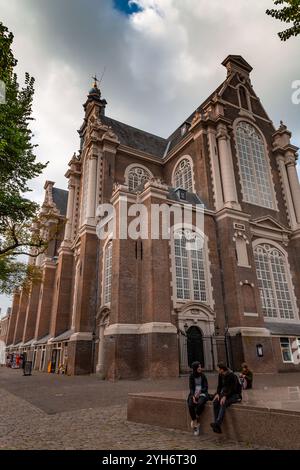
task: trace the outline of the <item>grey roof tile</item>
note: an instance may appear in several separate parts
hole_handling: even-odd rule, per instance
[[[101,116],[101,119],[105,124],[110,126],[118,137],[121,143],[122,144],[145,152],[158,157],[163,157],[166,148],[168,143],[166,139],[133,127],[115,120],[106,116]]]
[[[61,189],[53,187],[52,191],[53,199],[54,202],[62,215],[66,215],[67,209],[68,195],[68,191],[66,190]]]
[[[284,335],[291,336],[299,336],[300,338],[300,323],[294,324],[296,323],[276,323],[266,322],[266,327],[270,330],[272,335],[279,335],[286,336]]]

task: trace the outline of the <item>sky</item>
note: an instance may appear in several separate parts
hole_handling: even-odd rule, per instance
[[[281,42],[276,33],[284,28],[283,24],[265,14],[265,10],[273,5],[272,0],[152,0],[41,0],[0,0],[0,19],[14,34],[14,54],[19,61],[17,68],[19,82],[23,81],[25,72],[29,72],[36,80],[33,112],[35,120],[32,126],[38,147],[36,152],[38,160],[49,163],[42,176],[33,181],[30,197],[39,202],[43,200],[43,186],[46,179],[56,182],[57,187],[66,188],[67,181],[64,175],[72,155],[79,147],[78,130],[82,124],[84,103],[95,73],[102,78],[100,86],[103,98],[108,102],[106,112],[109,117],[167,138],[218,86],[226,77],[226,71],[220,64],[230,54],[242,55],[254,68],[251,77],[255,90],[276,127],[282,119],[293,133],[293,144],[300,146],[300,106],[292,103],[292,83],[300,78],[300,37]],[[9,304],[9,300],[0,296],[0,308],[5,309]]]

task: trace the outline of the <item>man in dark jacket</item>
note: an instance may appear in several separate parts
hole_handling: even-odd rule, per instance
[[[214,432],[221,433],[221,425],[223,421],[225,414],[226,408],[227,408],[234,403],[240,402],[242,398],[241,395],[241,388],[238,379],[234,373],[224,364],[220,363],[218,366],[219,370],[218,385],[216,394],[213,400],[214,422],[210,424]]]
[[[190,392],[187,400],[190,414],[192,420],[191,425],[193,429],[194,435],[197,436],[200,434],[200,429],[199,418],[204,409],[205,404],[208,400],[208,382],[206,377],[202,370],[200,362],[193,362],[192,367],[193,372],[190,374],[189,381],[189,386]]]

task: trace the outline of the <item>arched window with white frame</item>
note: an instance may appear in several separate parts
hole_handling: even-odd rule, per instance
[[[240,170],[241,179],[244,201],[253,204],[275,210],[274,191],[272,185],[270,170],[264,141],[262,136],[258,130],[251,124],[245,121],[238,122],[236,130],[236,136]]]
[[[183,158],[185,159],[180,160],[175,169],[173,179],[173,184],[175,188],[180,188],[184,189],[189,192],[193,192],[193,170],[191,161],[187,158]]]
[[[111,302],[111,296],[112,274],[112,241],[109,241],[105,248],[104,253],[104,268],[103,277],[104,281],[103,286],[104,284],[103,292],[104,302],[105,306]]]
[[[147,169],[141,166],[137,165],[134,166],[129,166],[131,167],[126,170],[125,178],[129,188],[129,191],[134,192],[140,187],[142,187],[145,183],[151,179],[152,175]]]
[[[259,287],[264,317],[272,319],[291,320],[295,319],[295,304],[293,298],[293,287],[287,257],[287,255],[273,245],[266,243],[261,243],[254,248],[254,252],[257,276]]]
[[[209,303],[208,281],[207,270],[208,269],[205,251],[205,240],[198,234],[190,230],[176,230],[173,237],[174,261],[174,273],[176,280],[176,296],[178,300],[184,300],[197,301],[205,303]]]

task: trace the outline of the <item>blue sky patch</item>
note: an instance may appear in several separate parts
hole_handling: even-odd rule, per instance
[[[127,15],[130,15],[137,12],[142,11],[142,8],[137,5],[138,4],[133,3],[129,4],[129,0],[114,0],[114,5],[116,9]]]

